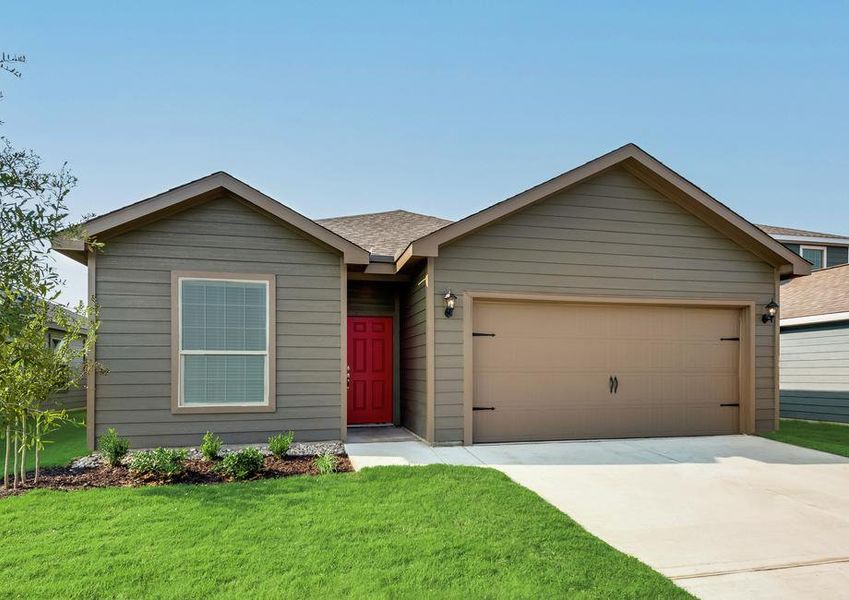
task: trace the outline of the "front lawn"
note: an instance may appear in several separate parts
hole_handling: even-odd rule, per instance
[[[68,411],[69,420],[47,436],[44,450],[40,454],[40,467],[65,466],[72,460],[85,455],[89,453],[86,442],[85,413],[84,409]],[[28,472],[35,469],[35,460],[34,451],[28,450],[26,463]]]
[[[38,491],[0,501],[0,573],[0,597],[43,597],[308,597],[641,598],[690,598],[688,594],[640,562],[617,551],[590,534],[546,502],[493,469],[439,466],[423,467],[382,467],[351,474],[292,478],[210,486],[179,485],[130,489],[118,488],[73,492]]]
[[[845,425],[825,422],[813,422],[782,419],[780,423],[780,431],[771,432],[762,434],[766,438],[835,454],[849,457],[849,425]]]

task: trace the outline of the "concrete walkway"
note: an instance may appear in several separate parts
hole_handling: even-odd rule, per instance
[[[532,490],[616,548],[633,555],[701,598],[846,598],[849,594],[849,459],[746,435],[710,437],[488,445],[432,448],[420,442],[346,444],[353,466],[446,464],[492,466]]]

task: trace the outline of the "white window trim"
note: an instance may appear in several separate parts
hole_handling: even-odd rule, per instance
[[[827,259],[827,246],[811,245],[804,245],[800,244],[799,255],[804,258],[803,254],[803,250],[821,250],[823,253],[823,263],[821,269],[827,268],[828,264]]]
[[[276,279],[275,275],[193,272],[172,272],[172,413],[228,413],[251,412],[272,412],[276,410],[275,372],[276,368],[276,335],[275,331],[276,295],[275,291]],[[229,351],[225,350],[182,350],[182,287],[183,281],[215,281],[264,284],[266,292],[266,350]],[[184,357],[188,355],[265,355],[264,402],[258,403],[220,404],[214,403],[184,404]]]

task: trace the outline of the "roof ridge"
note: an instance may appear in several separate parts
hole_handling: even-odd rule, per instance
[[[317,221],[324,221],[336,219],[340,219],[362,217],[369,217],[379,215],[395,213],[402,213],[450,222],[452,221],[446,218],[412,211],[404,209],[394,209],[390,210],[344,215],[340,215],[315,219]]]

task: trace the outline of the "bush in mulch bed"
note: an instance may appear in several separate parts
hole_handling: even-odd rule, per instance
[[[212,462],[199,458],[187,458],[182,464],[182,471],[170,474],[164,474],[150,471],[143,473],[132,470],[124,465],[111,467],[104,463],[91,468],[75,469],[68,467],[59,467],[43,469],[40,474],[37,489],[70,490],[110,487],[134,487],[169,483],[208,484],[223,483],[235,480],[221,471],[217,462]],[[261,471],[245,479],[249,480],[285,477],[297,475],[320,475],[314,455],[280,457],[264,456]],[[349,472],[353,470],[347,455],[337,455],[335,465],[335,472]],[[0,498],[21,493],[36,488],[28,486],[19,486],[17,490],[0,488]]]

